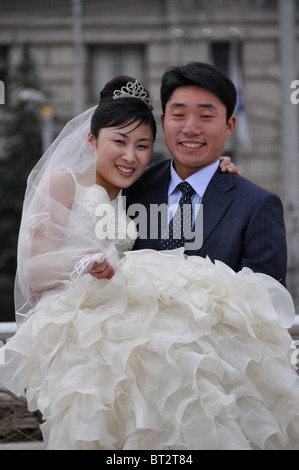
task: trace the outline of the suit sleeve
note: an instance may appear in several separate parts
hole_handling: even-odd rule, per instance
[[[286,235],[282,202],[278,196],[273,194],[267,194],[256,208],[248,224],[243,241],[243,248],[242,267],[248,267],[257,272],[265,273],[273,277],[279,281],[285,286],[286,282],[287,258],[287,250]]]

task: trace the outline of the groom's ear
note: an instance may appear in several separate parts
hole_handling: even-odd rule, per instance
[[[236,125],[237,119],[235,115],[232,115],[230,119],[228,120],[226,133],[226,137],[227,137],[233,133],[235,129]]]
[[[88,148],[91,150],[95,150],[96,148],[96,140],[94,136],[93,136],[91,132],[89,132],[88,137]]]

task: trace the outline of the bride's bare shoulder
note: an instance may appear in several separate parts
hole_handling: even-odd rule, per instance
[[[70,173],[63,172],[59,172],[52,175],[50,179],[50,185],[49,189],[51,197],[52,197],[56,200],[62,204],[67,207],[71,207],[73,203],[75,191],[75,183],[73,177]]]

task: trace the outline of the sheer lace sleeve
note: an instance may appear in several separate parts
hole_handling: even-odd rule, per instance
[[[95,195],[92,189],[95,184],[95,172],[96,154],[88,145],[88,135],[93,108],[68,123],[56,140],[36,165],[29,176],[24,201],[19,235],[17,269],[15,288],[15,301],[17,321],[25,319],[30,313],[43,291],[58,288],[63,288],[87,270],[89,265],[92,261],[93,257],[107,251],[102,241],[95,236],[94,224],[89,224],[87,218],[76,210],[76,183],[71,175],[75,175],[85,191],[87,200],[91,198],[95,208],[99,201],[94,199]],[[94,213],[89,215],[94,217]]]

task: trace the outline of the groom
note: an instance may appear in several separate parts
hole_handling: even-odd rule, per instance
[[[177,185],[185,180],[191,187],[191,199],[193,224],[201,229],[201,242],[194,250],[194,244],[185,245],[186,255],[196,255],[222,261],[237,272],[246,266],[254,271],[268,274],[285,285],[287,257],[286,236],[283,215],[283,206],[278,196],[271,193],[236,174],[222,173],[219,168],[219,158],[222,153],[226,138],[233,133],[236,123],[236,118],[233,114],[236,102],[236,90],[230,79],[214,66],[197,62],[193,62],[186,65],[170,67],[163,75],[161,84],[162,124],[167,147],[173,158],[162,161],[150,167],[139,180],[124,192],[128,208],[134,204],[141,204],[146,208],[147,218],[144,227],[139,226],[139,233],[147,233],[136,240],[134,250],[148,248],[156,250],[175,247],[172,243],[165,245],[163,238],[163,227],[159,225],[158,236],[152,236],[153,219],[150,219],[151,208],[165,204],[171,205],[179,203],[182,193]],[[201,208],[196,214],[195,207]]]

